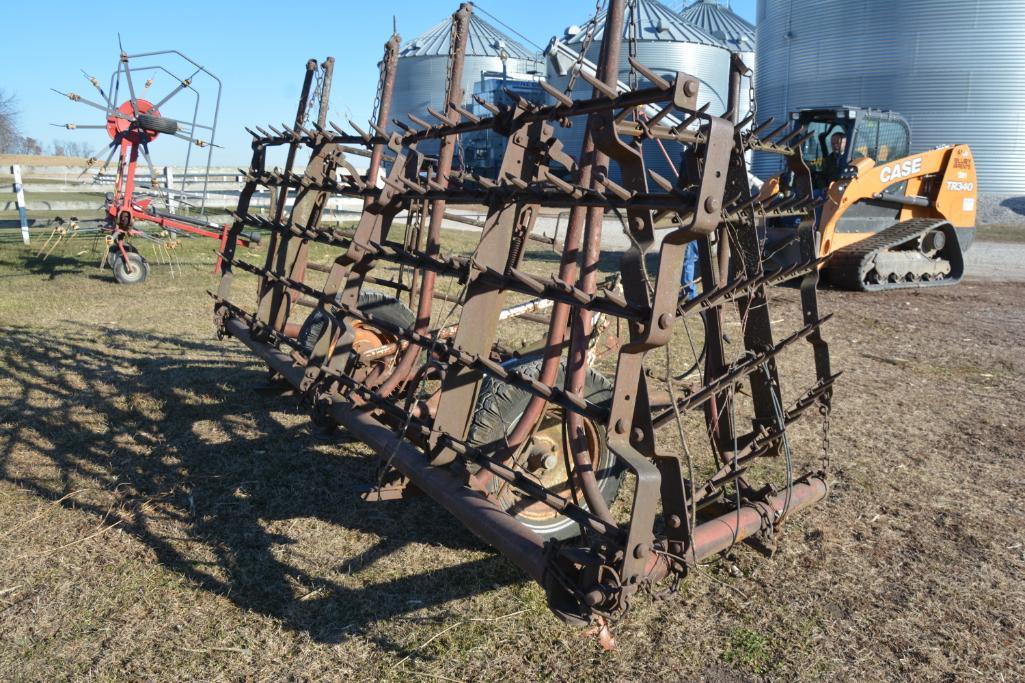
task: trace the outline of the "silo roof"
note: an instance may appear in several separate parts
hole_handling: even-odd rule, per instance
[[[467,56],[489,56],[500,57],[503,49],[510,59],[538,60],[537,53],[529,50],[475,14],[471,14],[467,46]],[[400,53],[402,57],[437,55],[449,55],[452,19],[448,17],[401,47]]]
[[[661,41],[694,43],[722,47],[727,47],[723,42],[696,25],[683,20],[681,16],[655,0],[631,0],[627,5],[624,20],[624,39],[629,40],[634,35],[632,24],[636,23],[636,36],[639,41]],[[566,41],[567,45],[581,44],[594,27],[594,40],[600,41],[603,35],[607,13],[603,12],[594,19],[590,20],[581,26],[579,32]]]
[[[728,7],[723,5],[717,0],[698,0],[682,11],[681,16],[688,22],[701,28],[706,32],[728,45],[731,50],[741,52],[751,52],[755,51],[756,31],[754,26],[736,14]]]

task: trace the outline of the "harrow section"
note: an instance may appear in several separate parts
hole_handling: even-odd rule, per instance
[[[700,561],[753,536],[767,546],[789,515],[827,495],[825,445],[819,462],[817,432],[806,425],[796,437],[793,429],[811,412],[827,422],[834,380],[815,295],[819,263],[811,230],[811,176],[797,151],[802,139],[735,120],[743,64],[735,64],[730,110],[717,117],[697,107],[698,81],[685,74],[659,75],[630,60],[643,86],[622,94],[615,89],[624,2],[611,1],[598,77],[579,72],[595,88],[592,99],[576,101],[557,90],[549,107],[520,102],[479,119],[465,109],[459,87],[471,4],[454,13],[446,110],[402,122],[403,134],[385,134],[398,45],[397,35],[386,45],[379,105],[372,132],[302,124],[316,62],[309,64],[296,125],[253,131],[253,162],[223,251],[224,273],[214,301],[217,330],[242,342],[267,363],[273,376],[299,389],[317,425],[340,425],[378,451],[381,477],[366,499],[400,498],[413,487],[431,497],[545,588],[552,611],[571,624],[621,615],[635,594],[681,578]],[[766,275],[758,227],[767,216],[800,216],[803,263]],[[506,137],[506,149],[498,176],[490,179],[452,168],[460,136],[488,128]],[[790,194],[764,199],[749,191],[744,153],[753,148],[786,156],[793,176]],[[487,215],[468,254],[446,247],[442,221],[459,205],[484,206]],[[675,182],[645,171],[639,146],[642,140],[673,140],[687,147]],[[331,194],[364,197],[366,206],[354,229],[320,226],[320,211]],[[608,269],[601,250],[605,215],[617,216],[631,244]],[[584,148],[577,159],[565,154],[554,129],[580,114],[589,116]],[[236,257],[236,243],[251,227],[270,231],[266,262],[259,266]],[[691,241],[699,246],[702,295],[689,301],[680,286],[685,252]],[[569,209],[568,227],[561,242],[534,234],[539,221],[552,209]],[[269,220],[249,215],[248,199],[260,187],[279,188],[279,204]],[[535,342],[512,349],[507,326],[542,323],[547,331]],[[235,278],[243,273],[257,276],[255,305],[244,307]],[[799,448],[816,435],[812,470],[798,472]],[[282,171],[266,170],[268,150],[284,147],[287,161]],[[352,153],[371,157],[371,172],[360,175],[345,158]],[[436,159],[417,151],[426,140],[441,141]],[[618,330],[614,354],[598,338]],[[786,279],[801,283],[795,291],[770,289]],[[608,178],[612,161],[623,171],[621,185]],[[530,250],[539,239],[556,251],[540,255]],[[294,172],[296,158],[309,152],[305,173]],[[382,162],[390,164],[382,184],[373,182]],[[297,193],[293,210],[285,212],[285,192]],[[791,323],[778,340],[772,325]],[[784,368],[802,380],[783,383]],[[328,262],[310,257],[328,250]]]

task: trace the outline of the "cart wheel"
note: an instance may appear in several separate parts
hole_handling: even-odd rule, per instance
[[[112,270],[116,261],[120,259],[120,251],[116,244],[109,246],[106,258],[107,264]],[[138,253],[137,248],[132,244],[125,242],[123,245],[125,251],[129,253]]]
[[[415,316],[411,310],[395,298],[373,290],[360,291],[358,302],[359,310],[389,323],[406,327],[412,327],[415,321]],[[326,326],[327,318],[323,311],[316,308],[307,318],[300,330],[297,341],[308,356],[313,351]],[[384,335],[389,336],[389,340],[375,339],[377,344],[391,342],[390,335]]]
[[[115,260],[113,266],[113,273],[117,282],[123,284],[136,284],[144,282],[148,275],[149,271],[149,266],[145,259],[139,254],[135,252],[130,252],[127,254],[129,266],[127,267],[123,256],[119,254]]]
[[[550,406],[536,432],[515,466],[557,494],[569,496],[568,456],[563,437],[564,412],[560,407]],[[489,376],[483,381],[468,439],[469,446],[480,446],[500,442],[510,433],[527,407],[532,394]],[[488,486],[500,506],[544,539],[567,539],[579,535],[579,526],[572,520],[542,503],[519,495],[503,480],[493,476]],[[589,453],[600,491],[607,504],[611,506],[625,477],[625,468],[608,449],[605,430],[588,418],[583,418]],[[606,378],[589,368],[586,377],[584,395],[588,400],[599,405],[612,403],[613,387]],[[536,378],[540,376],[541,360],[523,364],[518,369],[522,376]],[[565,363],[559,367],[555,384],[560,387],[565,379]]]
[[[138,114],[136,117],[136,122],[138,126],[145,130],[158,133],[175,134],[178,129],[177,121],[159,116],[155,116],[147,114]]]

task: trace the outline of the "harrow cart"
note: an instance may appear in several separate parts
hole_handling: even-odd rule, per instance
[[[464,107],[460,84],[471,4],[453,14],[446,109],[409,117],[398,134],[386,135],[398,38],[387,43],[373,132],[302,126],[302,105],[294,127],[253,132],[253,162],[223,254],[226,267],[214,301],[217,330],[244,343],[281,379],[299,390],[318,425],[340,425],[379,453],[381,472],[368,500],[401,497],[414,488],[429,496],[544,587],[552,611],[571,624],[620,615],[637,593],[674,585],[700,562],[748,538],[769,545],[788,517],[827,495],[828,416],[834,381],[816,298],[818,267],[811,220],[812,182],[798,149],[803,137],[735,120],[743,65],[735,63],[729,111],[717,117],[698,107],[699,81],[685,74],[656,74],[631,59],[640,86],[623,93],[615,88],[626,0],[612,0],[597,76],[578,71],[593,87],[593,98],[578,101],[548,85],[553,105],[487,106],[494,115],[480,119]],[[802,262],[766,275],[757,225],[767,217],[799,216]],[[488,128],[507,142],[498,177],[486,178],[452,168],[459,136]],[[745,155],[750,149],[785,156],[794,177],[791,194],[760,202],[748,188]],[[448,205],[483,205],[488,213],[468,254],[446,247],[442,224]],[[639,146],[645,139],[680,141],[687,149],[676,182],[645,171]],[[570,217],[555,259],[532,258],[532,234],[539,216],[547,209],[569,209]],[[328,229],[317,224],[325,200],[335,194],[366,198],[364,211],[353,232]],[[605,215],[618,216],[632,246],[616,256],[619,281],[602,281],[599,269]],[[296,189],[297,201],[289,214],[280,200],[269,220],[249,215],[247,200],[261,187]],[[244,262],[236,253],[237,238],[251,226],[271,230],[264,264]],[[689,302],[680,288],[685,248],[694,240],[699,244],[702,294]],[[584,149],[571,159],[555,136],[556,127],[581,114],[589,117]],[[508,325],[541,323],[547,331],[533,344],[510,349]],[[593,359],[599,329],[620,332],[614,358]],[[280,173],[265,169],[268,149],[285,147],[289,163]],[[357,174],[344,158],[354,151],[372,154],[369,173]],[[255,275],[256,306],[244,308],[238,280]],[[429,140],[441,141],[437,159],[426,159],[417,147]],[[303,149],[311,155],[305,174],[292,173],[292,163]],[[382,187],[370,183],[383,160],[391,163]],[[307,102],[316,63],[308,68],[302,101]],[[621,185],[609,179],[611,161],[621,169]],[[800,289],[771,288],[783,280],[798,280]],[[308,258],[330,250],[329,260]]]

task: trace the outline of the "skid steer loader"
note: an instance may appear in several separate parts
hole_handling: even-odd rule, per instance
[[[964,275],[964,253],[974,239],[977,189],[975,166],[970,149],[962,144],[944,146],[910,155],[911,131],[908,122],[897,113],[856,107],[802,109],[791,114],[794,131],[803,130],[802,156],[812,172],[814,189],[823,202],[815,214],[819,257],[831,256],[822,271],[830,284],[843,289],[867,291],[956,284]],[[799,261],[795,224],[770,220],[766,229],[766,252],[771,255],[770,268],[783,269]],[[761,188],[760,197],[763,202],[778,201],[789,192],[786,174],[771,177]]]

